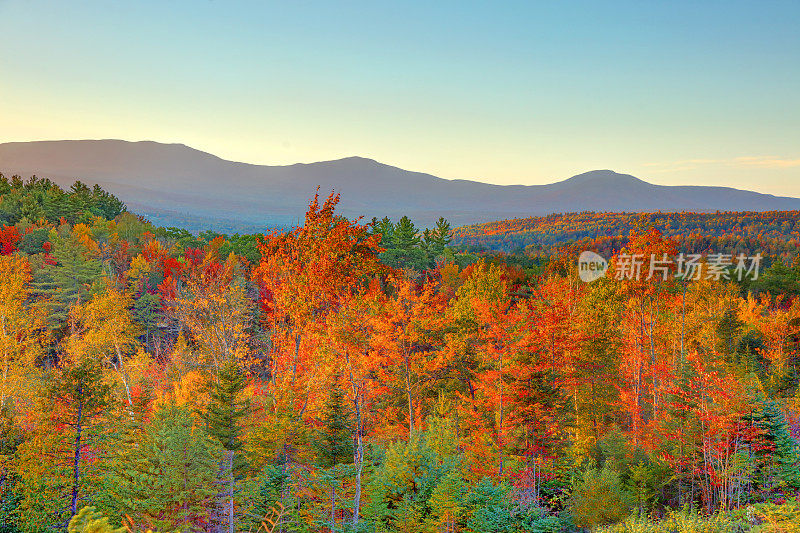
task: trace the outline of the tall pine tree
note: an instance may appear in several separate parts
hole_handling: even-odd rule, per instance
[[[242,421],[251,408],[249,402],[244,396],[247,380],[235,359],[229,358],[221,366],[216,379],[209,388],[209,402],[207,410],[203,414],[209,432],[221,445],[224,451],[224,456],[220,471],[222,481],[227,485],[226,496],[227,531],[233,533],[235,529],[234,510],[235,483],[247,465],[243,454],[239,453],[243,445],[241,438]]]
[[[319,465],[328,470],[323,476],[331,485],[330,530],[336,532],[336,490],[342,470],[339,465],[353,463],[353,433],[350,427],[350,413],[346,410],[344,394],[340,386],[340,378],[337,374],[329,390],[323,412],[321,433],[318,448]]]

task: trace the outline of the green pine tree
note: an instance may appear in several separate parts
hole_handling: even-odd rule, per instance
[[[800,451],[797,444],[790,434],[789,427],[783,412],[775,401],[767,399],[760,399],[761,409],[752,416],[755,425],[765,431],[764,437],[771,445],[769,462],[774,466],[779,481],[795,489],[800,488]]]
[[[407,253],[420,245],[421,241],[419,231],[411,220],[407,216],[403,216],[394,227],[392,237],[393,243],[393,247]]]
[[[134,522],[154,529],[187,531],[194,530],[207,519],[210,500],[216,493],[217,475],[222,452],[218,443],[202,426],[198,426],[189,407],[169,405],[158,409],[130,448],[118,460],[110,471],[110,486],[119,500],[122,511],[132,517]]]
[[[49,373],[37,411],[45,415],[35,435],[21,444],[15,453],[23,491],[19,511],[21,523],[34,523],[63,528],[67,522],[94,494],[87,482],[97,471],[99,464],[87,451],[99,448],[107,437],[107,421],[116,404],[111,387],[104,378],[102,366],[97,362],[87,358],[72,362],[62,362],[62,367]],[[52,450],[46,461],[42,460],[42,442]]]
[[[382,244],[387,250],[380,255],[382,262],[394,268],[422,271],[432,267],[432,256],[428,253],[426,244],[421,237],[419,231],[414,224],[408,217],[404,215],[391,230],[391,238],[388,243],[384,233]],[[386,219],[380,223],[385,225]]]
[[[436,223],[434,228],[431,232],[431,237],[430,252],[435,257],[442,256],[453,239],[450,237],[451,227],[448,221],[441,216]]]
[[[247,465],[244,454],[240,453],[243,443],[241,439],[241,424],[250,409],[249,401],[242,396],[248,383],[235,359],[229,359],[221,366],[216,379],[209,388],[209,400],[208,408],[202,415],[207,425],[208,431],[220,444],[224,451],[224,456],[220,470],[221,481],[226,485],[225,503],[219,507],[225,507],[227,511],[226,523],[229,533],[235,530],[234,509],[235,484]]]
[[[16,520],[16,514],[20,501],[20,496],[18,488],[18,477],[14,471],[6,466],[15,453],[20,444],[24,441],[24,435],[22,430],[14,421],[7,409],[0,410],[0,533],[17,533]]]
[[[87,257],[83,248],[72,236],[55,240],[52,254],[56,260],[56,265],[47,265],[34,274],[33,288],[36,295],[43,298],[48,308],[48,314],[49,326],[53,329],[59,329],[63,327],[67,319],[70,308],[75,305],[89,301],[92,287],[103,276],[103,267],[100,261]]]
[[[345,469],[341,465],[352,464],[354,457],[353,434],[350,421],[350,414],[346,408],[345,399],[340,383],[340,377],[337,375],[329,388],[322,415],[320,436],[318,443],[318,459],[320,466],[325,469],[320,477],[323,482],[330,487],[330,531],[336,531],[337,489]]]
[[[329,387],[322,418],[322,427],[318,447],[319,465],[325,468],[329,468],[337,464],[348,464],[353,462],[353,434],[350,421],[350,414],[346,407],[344,395],[337,378],[334,384]]]
[[[394,226],[388,217],[385,217],[379,221],[377,218],[373,218],[371,225],[371,234],[381,234],[381,241],[380,246],[384,248],[390,248],[393,244],[393,240]]]

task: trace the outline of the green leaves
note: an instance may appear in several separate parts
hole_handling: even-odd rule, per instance
[[[248,382],[235,359],[231,358],[222,363],[219,371],[208,386],[209,402],[208,406],[202,417],[206,422],[209,433],[218,440],[224,449],[238,451],[242,445],[240,438],[241,430],[240,424],[242,419],[249,411],[249,402],[242,396]]]
[[[99,260],[89,257],[81,243],[73,235],[54,240],[52,253],[57,264],[47,264],[34,274],[33,292],[41,298],[47,299],[43,304],[47,307],[50,327],[54,329],[63,328],[70,309],[73,305],[86,302],[90,297],[92,287],[103,276],[103,265]]]
[[[775,471],[780,482],[794,489],[800,488],[800,448],[789,432],[789,426],[783,413],[775,401],[761,398],[760,401],[761,409],[752,415],[755,425],[763,430],[767,446],[762,448],[761,455],[767,455],[767,468]]]
[[[436,260],[444,255],[446,247],[450,244],[451,240],[450,234],[451,230],[450,225],[444,218],[440,218],[432,229],[425,229],[422,233],[408,217],[404,216],[394,225],[387,217],[381,220],[373,219],[371,230],[373,234],[382,234],[381,245],[385,250],[380,256],[382,262],[391,267],[399,269],[408,269],[421,272],[433,267]]]
[[[67,192],[48,179],[32,177],[24,182],[16,176],[10,181],[0,174],[0,189],[2,196],[0,200],[0,217],[6,224],[14,224],[25,218],[32,223],[42,218],[52,224],[58,224],[63,217],[70,223],[89,220],[97,215],[109,221],[127,210],[126,205],[115,196],[95,185],[91,188],[77,180]]]
[[[145,428],[144,432],[110,474],[113,480],[112,487],[121,502],[124,511],[131,515],[136,523],[146,524],[150,527],[164,529],[195,530],[208,515],[212,496],[217,493],[216,483],[222,451],[219,445],[194,418],[188,407],[165,406],[155,412],[151,421]]]
[[[318,447],[319,464],[326,469],[339,464],[353,463],[353,438],[352,423],[350,415],[346,408],[344,395],[337,377],[330,387],[323,412],[322,425]]]

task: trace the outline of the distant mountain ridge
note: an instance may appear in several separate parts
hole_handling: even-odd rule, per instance
[[[763,211],[800,209],[800,199],[770,195],[724,187],[654,185],[629,175],[606,170],[591,171],[548,185],[496,185],[466,180],[446,180],[429,174],[408,171],[361,157],[283,166],[266,166],[229,161],[180,144],[164,144],[150,141],[88,140],[0,143],[0,173],[45,177],[65,186],[78,179],[88,184],[96,183],[120,197],[134,211],[152,219],[158,225],[179,225],[194,230],[208,228],[231,231],[254,231],[272,226],[291,225],[302,219],[307,203],[318,187],[325,196],[332,190],[341,194],[340,212],[349,217],[383,217],[398,218],[406,214],[423,226],[444,215],[454,226],[564,212],[604,211]]]

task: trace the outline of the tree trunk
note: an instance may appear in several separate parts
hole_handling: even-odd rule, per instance
[[[122,355],[120,348],[115,342],[114,344],[115,350],[117,357],[117,362],[116,364],[112,362],[112,365],[121,378],[126,392],[126,396],[129,408],[132,405],[132,401],[130,389],[127,379],[122,369],[123,368]]]
[[[354,456],[354,465],[356,469],[355,492],[353,504],[353,514],[352,523],[354,527],[358,524],[359,518],[362,483],[363,453],[362,426],[359,395],[354,395],[354,399],[356,416],[356,444]]]
[[[502,352],[500,352],[499,365],[499,387],[500,391],[499,404],[499,424],[498,431],[499,459],[499,477],[502,481],[504,462],[504,457],[503,448],[504,444],[503,440],[504,418],[503,391],[503,361]]]
[[[8,369],[9,365],[8,365],[6,357],[4,355],[3,376],[2,383],[0,387],[0,410],[5,409],[6,393],[6,388],[8,380]]]
[[[77,514],[77,504],[79,489],[81,449],[82,423],[83,405],[82,399],[78,405],[78,411],[76,425],[76,433],[73,460],[73,484],[72,489],[70,511],[70,519]],[[79,394],[82,394],[82,385],[78,390]]]
[[[682,284],[682,300],[681,323],[681,333],[680,350],[681,354],[679,370],[682,374],[685,355],[685,328],[686,306],[686,292],[687,286],[685,280]]]
[[[295,334],[295,347],[293,359],[292,370],[292,383],[294,383],[296,379],[299,354],[301,343],[301,337],[299,334]]]
[[[336,468],[334,465],[334,473],[332,486],[331,501],[331,533],[335,533],[335,528],[336,522],[335,518],[336,506]]]
[[[409,435],[409,439],[414,429],[414,411],[412,395],[410,377],[410,370],[409,365],[408,358],[406,358],[406,388],[408,407]]]
[[[234,533],[234,478],[233,467],[235,450],[231,450],[229,453],[229,462],[228,466],[229,472],[229,498],[228,521],[228,533]]]
[[[654,328],[655,316],[652,295],[649,299],[649,320],[648,329],[650,353],[650,362],[653,388],[652,395],[653,402],[652,409],[652,415],[654,421],[658,418],[658,394],[659,382],[657,377],[656,364],[656,355],[654,341]]]

